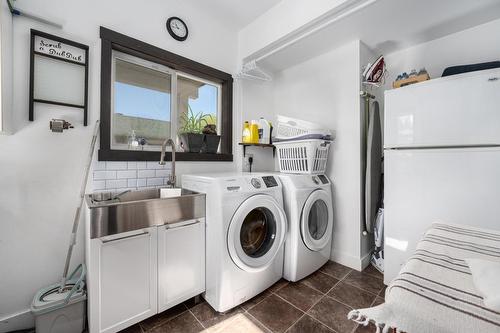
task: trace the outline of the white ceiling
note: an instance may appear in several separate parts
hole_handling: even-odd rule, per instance
[[[282,0],[193,0],[193,4],[209,12],[211,16],[215,17],[229,24],[235,29],[240,30]]]

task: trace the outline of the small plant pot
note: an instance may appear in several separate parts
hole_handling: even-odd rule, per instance
[[[204,143],[202,151],[206,153],[210,153],[215,154],[217,153],[221,137],[220,135],[210,134],[205,134],[204,137]]]
[[[204,136],[203,134],[191,133],[183,133],[179,135],[180,140],[180,144],[184,151],[186,152],[199,153],[201,150],[203,146]]]

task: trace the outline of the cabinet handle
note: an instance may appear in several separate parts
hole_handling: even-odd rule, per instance
[[[201,222],[198,220],[188,223],[184,224],[180,224],[184,222],[182,222],[171,224],[167,224],[165,225],[165,229],[173,229],[185,227],[199,223]]]
[[[144,232],[137,234],[130,235],[117,238],[104,240],[100,240],[103,242],[101,243],[107,243],[119,240],[121,240],[136,237],[149,234],[149,232],[145,231]]]
[[[490,82],[497,81],[500,79],[497,77],[492,77],[487,80]]]

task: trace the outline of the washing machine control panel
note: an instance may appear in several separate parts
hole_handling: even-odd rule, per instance
[[[263,176],[262,178],[266,186],[266,187],[271,188],[269,187],[274,187],[278,186],[278,184],[276,178],[273,176]]]
[[[257,189],[261,188],[262,185],[259,179],[255,178],[252,178],[251,181],[252,186]]]
[[[318,177],[320,180],[322,184],[328,184],[329,182],[328,178],[324,175],[318,175]]]

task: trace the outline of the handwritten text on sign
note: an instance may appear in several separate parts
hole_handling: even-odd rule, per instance
[[[84,64],[85,62],[85,50],[69,45],[56,41],[39,36],[35,36],[34,51],[46,54],[60,58],[73,61]]]

